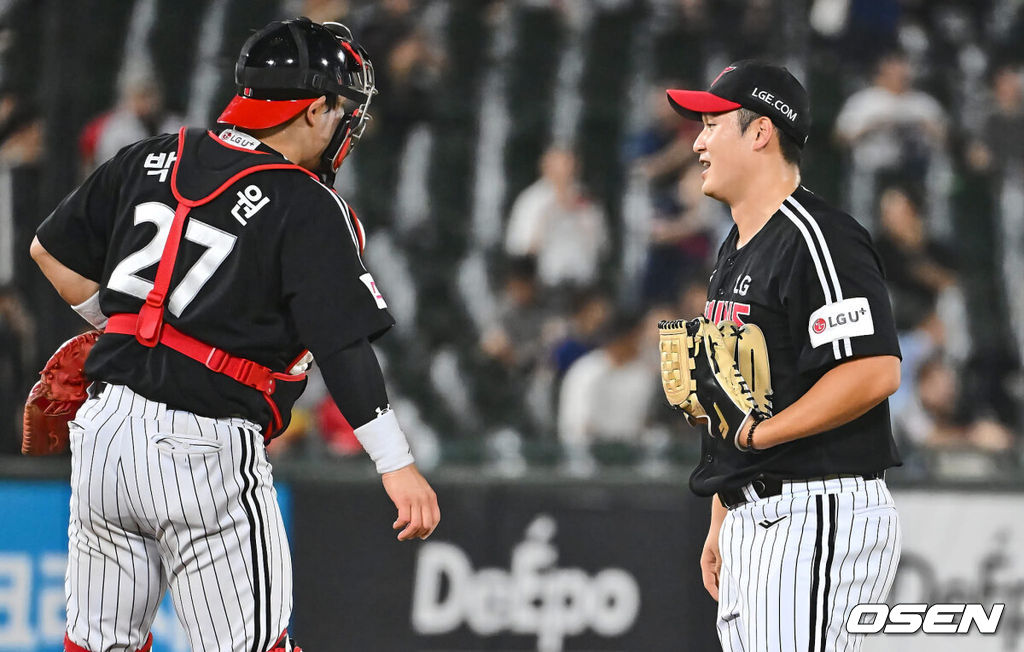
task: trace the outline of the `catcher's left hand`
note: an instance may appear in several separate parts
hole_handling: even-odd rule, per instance
[[[764,418],[756,402],[736,364],[732,351],[721,331],[702,316],[689,321],[679,320],[659,322],[662,385],[668,402],[684,412],[691,423],[705,422],[710,435],[735,439],[749,417]]]
[[[48,361],[40,373],[41,379],[32,387],[24,409],[22,453],[28,455],[45,455],[61,453],[67,450],[69,442],[69,424],[87,397],[86,389],[88,382],[83,373],[84,364],[89,352],[102,332],[94,330],[79,335],[62,344]]]

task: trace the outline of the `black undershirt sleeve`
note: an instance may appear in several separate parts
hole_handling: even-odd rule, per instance
[[[330,354],[324,359],[317,359],[316,363],[320,369],[325,383],[340,412],[355,430],[378,417],[378,410],[386,409],[389,403],[382,372],[373,348],[367,338],[363,338]]]

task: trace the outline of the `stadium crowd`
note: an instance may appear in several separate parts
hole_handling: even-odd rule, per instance
[[[340,176],[338,187],[369,227],[368,261],[400,325],[379,344],[395,403],[422,461],[485,463],[512,474],[531,463],[558,464],[585,474],[604,464],[634,465],[655,472],[695,454],[697,437],[664,403],[658,382],[656,321],[702,313],[710,264],[732,220],[719,204],[703,196],[692,145],[697,124],[678,119],[665,101],[664,88],[709,81],[730,61],[755,56],[785,63],[807,85],[815,113],[802,169],[806,186],[845,207],[871,231],[887,274],[904,356],[902,388],[890,403],[908,474],[983,478],[1020,470],[1024,421],[1024,288],[1024,6],[1012,0],[806,0],[600,0],[443,0],[206,2],[190,0],[203,24],[190,24],[153,2],[81,3],[129,26],[122,52],[95,41],[67,44],[103,68],[89,88],[59,82],[77,69],[24,54],[48,44],[31,42],[45,4],[16,0],[0,5],[0,409],[2,452],[16,452],[19,403],[48,352],[80,326],[39,281],[26,253],[33,229],[77,180],[127,143],[186,124],[208,125],[232,89],[228,77],[211,80],[202,56],[221,57],[265,18],[296,14],[347,23],[374,59],[380,93],[372,107],[374,122]],[[315,373],[288,432],[271,454],[298,457],[358,455],[358,444]],[[170,52],[190,38],[204,39],[184,64]],[[50,66],[42,76],[28,68],[39,61]],[[77,104],[67,113],[50,104]]]

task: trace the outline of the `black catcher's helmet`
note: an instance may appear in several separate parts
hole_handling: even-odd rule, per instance
[[[373,67],[362,47],[355,43],[349,30],[339,23],[314,23],[306,17],[273,22],[251,36],[243,46],[235,67],[237,94],[221,114],[217,121],[249,129],[263,129],[282,124],[304,110],[318,98],[329,93],[351,100],[356,107],[347,110],[322,158],[321,172],[332,176],[361,135],[369,117],[367,110],[375,92]]]

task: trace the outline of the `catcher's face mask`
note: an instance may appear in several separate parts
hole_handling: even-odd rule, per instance
[[[372,64],[361,47],[354,43],[348,28],[339,23],[328,22],[323,24],[338,40],[340,46],[357,66],[358,71],[351,75],[354,88],[345,88],[339,95],[357,103],[356,107],[350,110],[346,110],[321,158],[320,171],[333,184],[334,177],[344,160],[360,138],[370,117],[368,109],[376,91]]]

